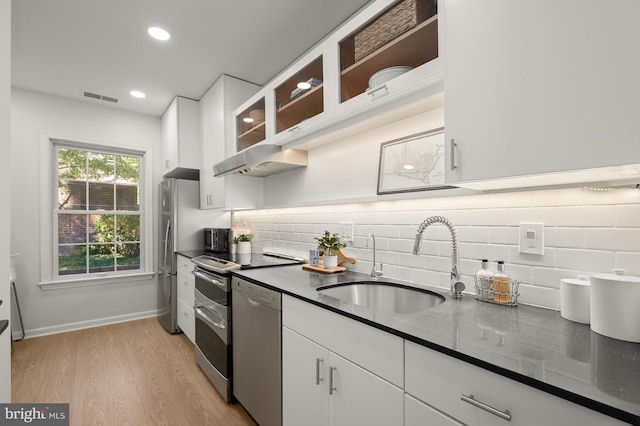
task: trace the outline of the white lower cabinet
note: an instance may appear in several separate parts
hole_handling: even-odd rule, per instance
[[[397,372],[402,372],[402,339],[312,305],[283,295],[283,339],[282,343],[283,395],[283,426],[314,425],[333,425],[402,426],[404,422],[404,393],[401,387],[403,383],[393,384],[380,375],[395,377]],[[386,363],[386,367],[378,369],[374,366]],[[388,357],[389,353],[398,355]]]
[[[195,278],[191,273],[193,265],[188,257],[177,255],[178,272],[177,273],[177,298],[178,302],[177,307],[177,320],[178,326],[191,341],[195,344],[195,327],[194,304]]]
[[[454,358],[411,342],[405,343],[405,391],[409,394],[468,425],[475,426],[528,426],[551,425],[579,426],[590,425],[606,426],[620,425],[624,423],[608,416],[573,403]],[[504,419],[508,415],[510,420]]]
[[[465,426],[461,423],[447,415],[420,401],[405,393],[405,426]]]
[[[403,424],[403,391],[399,388],[327,349],[289,329],[284,326],[283,331],[283,425],[333,425],[337,426],[370,425],[386,426]]]

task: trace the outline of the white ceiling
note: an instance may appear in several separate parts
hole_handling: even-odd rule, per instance
[[[12,0],[12,86],[160,116],[176,94],[198,100],[222,73],[263,85],[294,60],[369,1],[362,0],[102,0]],[[165,43],[148,37],[147,28],[151,26],[160,26],[169,31],[172,38]],[[85,91],[119,99],[117,105],[84,97]],[[148,94],[145,100],[134,99],[128,94],[134,88]]]

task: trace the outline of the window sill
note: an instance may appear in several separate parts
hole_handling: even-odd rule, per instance
[[[104,277],[96,277],[77,279],[67,279],[61,280],[40,282],[38,285],[44,291],[83,287],[89,287],[101,285],[129,282],[151,280],[156,274],[152,272],[142,273]]]

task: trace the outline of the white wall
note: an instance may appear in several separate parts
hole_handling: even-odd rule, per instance
[[[40,166],[41,132],[67,136],[72,139],[98,141],[148,150],[153,152],[149,159],[153,161],[152,208],[157,206],[157,184],[161,178],[159,165],[160,145],[160,118],[120,110],[116,108],[47,95],[20,89],[13,88],[11,103],[11,147],[13,152],[10,169],[11,195],[11,251],[21,253],[16,259],[18,293],[27,337],[153,315],[157,309],[156,279],[77,288],[42,291],[38,285],[40,278],[40,237],[39,233],[40,213]],[[18,324],[14,322],[13,331],[18,330]],[[153,230],[157,230],[155,214]]]
[[[0,181],[8,182],[10,171],[10,130],[11,80],[10,76],[11,68],[11,0],[0,0],[0,139],[2,146],[2,155],[0,155]],[[0,190],[0,197],[3,201],[0,205],[0,277],[6,277],[0,281],[0,300],[4,301],[0,307],[0,320],[9,319],[11,302],[10,297],[10,288],[8,278],[9,274],[10,234],[10,189],[8,185],[1,185]],[[10,333],[7,329],[0,338],[0,403],[11,403],[11,394]]]

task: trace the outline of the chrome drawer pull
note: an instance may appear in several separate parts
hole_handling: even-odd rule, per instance
[[[474,399],[473,395],[466,396],[464,394],[460,396],[461,400],[481,409],[504,419],[511,422],[511,416],[509,410],[502,411]]]
[[[455,139],[451,139],[450,148],[450,170],[452,171],[456,169],[457,167],[455,156],[455,150],[457,146],[456,142],[455,144]]]
[[[320,363],[324,361],[322,360],[324,359],[316,358],[316,385],[320,385],[320,382],[324,380],[320,377]]]
[[[333,392],[338,389],[334,387],[334,373],[337,368],[335,367],[330,367],[329,372],[329,395],[333,395]]]

